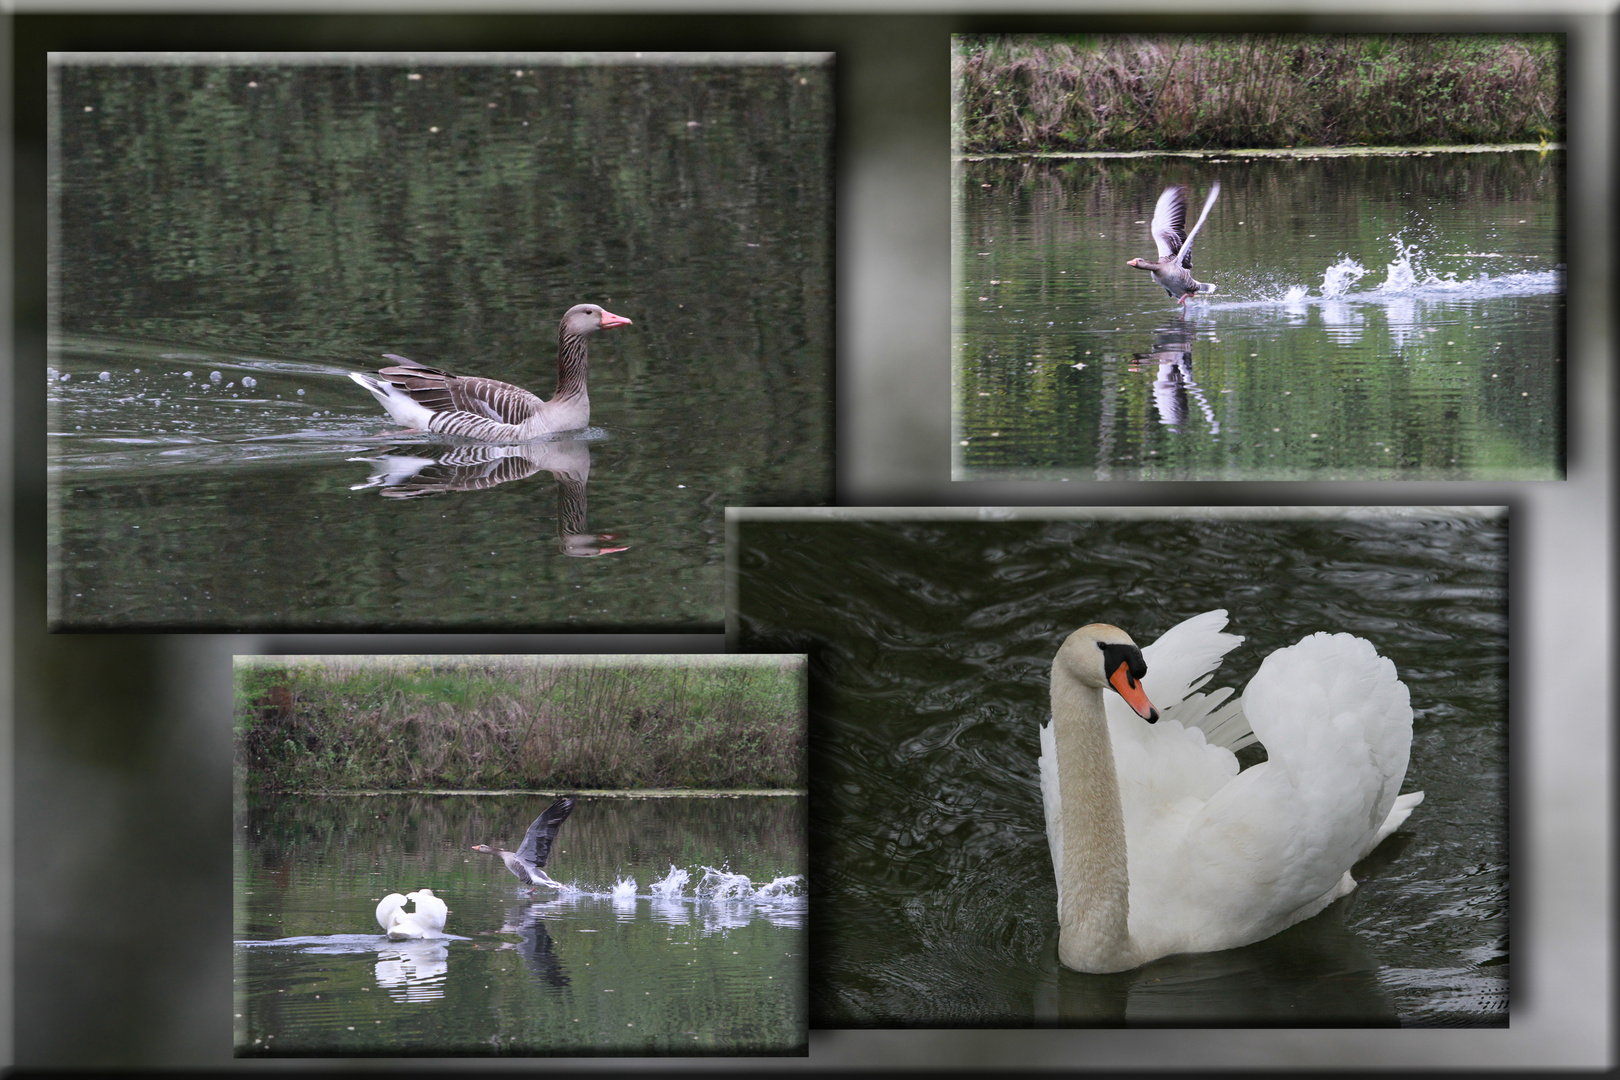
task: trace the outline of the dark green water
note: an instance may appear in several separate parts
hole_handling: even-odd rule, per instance
[[[955,474],[957,479],[1551,479],[1564,475],[1563,153],[1558,151],[1301,159],[963,161],[956,177]],[[1158,258],[1147,228],[1161,190],[1174,182],[1190,186],[1189,229],[1216,180],[1222,189],[1193,247],[1195,277],[1218,288],[1182,311],[1131,257]]]
[[[809,652],[811,659],[812,804],[818,946],[811,963],[813,1025],[1022,1027],[1043,1024],[1499,1025],[1507,1021],[1507,518],[1419,513],[1346,517],[1086,516],[1057,519],[1027,510],[1019,520],[917,519],[738,521],[735,647]],[[1056,893],[1038,781],[1039,725],[1047,720],[1050,659],[1069,632],[1091,621],[1113,622],[1145,644],[1185,617],[1223,607],[1244,643],[1227,656],[1209,687],[1243,687],[1265,655],[1316,631],[1350,631],[1373,642],[1409,688],[1416,718],[1405,788],[1428,793],[1407,824],[1354,870],[1359,887],[1318,916],[1246,949],[1165,959],[1120,975],[1083,975],[1057,966]]]
[[[620,799],[584,798],[559,832],[547,868],[568,890],[537,889],[531,896],[495,857],[469,850],[477,842],[513,849],[549,796],[441,796],[303,797],[257,800],[236,809],[235,1040],[239,1056],[340,1055],[803,1054],[806,1044],[806,901],[805,874],[806,801],[799,797]],[[444,940],[388,942],[374,920],[382,896],[429,887],[449,908]],[[706,874],[705,867],[747,879]]]
[[[54,69],[49,592],[53,625],[78,628],[718,627],[722,615],[721,538],[725,505],[801,505],[831,500],[832,66],[823,56],[746,66],[615,65],[61,66]],[[635,322],[591,339],[592,429],[567,461],[532,462],[495,485],[400,501],[362,485],[420,447],[388,439],[396,426],[345,372],[377,366],[386,351],[552,393],[559,317],[581,301],[595,301]]]

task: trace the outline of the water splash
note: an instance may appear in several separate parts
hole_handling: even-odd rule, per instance
[[[1456,271],[1437,272],[1424,265],[1429,254],[1420,240],[1409,241],[1403,232],[1387,238],[1395,253],[1386,264],[1382,281],[1357,291],[1356,285],[1374,273],[1352,256],[1343,255],[1323,271],[1318,293],[1306,285],[1274,281],[1260,283],[1253,302],[1264,305],[1278,304],[1302,313],[1307,306],[1345,302],[1395,303],[1399,298],[1472,300],[1512,295],[1541,295],[1564,291],[1563,267],[1492,274],[1483,270],[1471,277],[1460,277]],[[1226,306],[1247,306],[1241,303]]]
[[[1353,259],[1347,256],[1327,269],[1322,279],[1321,294],[1322,298],[1335,298],[1345,295],[1355,283],[1369,272]]]
[[[685,888],[690,879],[689,872],[671,865],[669,874],[663,879],[650,885],[650,891],[655,898],[666,899],[680,899],[684,894]]]
[[[732,872],[725,868],[702,866],[702,877],[693,885],[691,871],[671,865],[669,873],[648,888],[654,899],[667,900],[690,899],[715,902],[736,901],[759,903],[801,903],[806,897],[804,875],[793,874],[775,877],[771,881],[756,885],[748,875]],[[691,885],[691,896],[686,893]]]

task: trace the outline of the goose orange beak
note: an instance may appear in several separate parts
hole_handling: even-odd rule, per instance
[[[623,325],[629,325],[633,323],[631,319],[603,310],[600,323],[602,329],[606,329]]]

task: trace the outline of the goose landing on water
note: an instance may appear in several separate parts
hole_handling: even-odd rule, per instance
[[[572,797],[564,797],[555,802],[539,815],[529,827],[522,843],[516,853],[484,845],[476,845],[471,849],[499,856],[513,875],[532,888],[537,885],[560,889],[564,886],[546,874],[543,869],[549,856],[553,841],[562,824],[572,811],[576,800]]]
[[[522,388],[493,379],[453,375],[394,354],[384,354],[396,365],[380,369],[375,375],[352,372],[348,376],[371,392],[394,420],[410,430],[430,431],[486,443],[517,444],[560,432],[585,428],[589,423],[587,336],[602,329],[631,324],[631,320],[588,303],[572,307],[561,320],[558,333],[558,376],[556,393],[546,401]]]
[[[1189,296],[1200,293],[1215,293],[1215,284],[1197,282],[1191,274],[1192,264],[1191,251],[1194,238],[1206,219],[1220,190],[1218,181],[1211,189],[1199,218],[1190,233],[1186,231],[1187,189],[1183,184],[1169,187],[1160,195],[1150,226],[1150,234],[1156,245],[1159,258],[1156,262],[1137,258],[1128,261],[1126,265],[1150,271],[1157,282],[1184,307]]]
[[[1349,869],[1406,820],[1424,793],[1397,795],[1406,774],[1412,735],[1409,691],[1369,642],[1345,633],[1316,633],[1267,657],[1239,700],[1221,705],[1232,691],[1196,692],[1240,637],[1222,632],[1227,614],[1219,609],[1186,620],[1140,651],[1122,629],[1096,623],[1073,632],[1058,651],[1051,670],[1052,722],[1041,729],[1040,775],[1049,843],[1058,883],[1059,958],[1068,968],[1097,973],[1124,971],[1169,954],[1226,950],[1262,940],[1314,914],[1356,887]],[[1232,750],[1263,740],[1270,759],[1240,772]]]

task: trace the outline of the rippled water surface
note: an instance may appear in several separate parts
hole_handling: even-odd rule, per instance
[[[49,582],[52,625],[82,629],[718,627],[722,617],[722,518],[726,504],[805,505],[831,498],[831,69],[820,61],[741,67],[310,65],[234,67],[68,64],[55,69],[49,424]],[[346,372],[377,367],[384,353],[519,384],[549,398],[556,381],[556,328],[564,310],[592,300],[635,322],[590,338],[592,427],[576,439],[497,451],[394,438],[398,427]]]
[[[1563,153],[1527,152],[1285,159],[1091,158],[1056,162],[969,160],[957,168],[956,341],[957,478],[1134,479],[1547,479],[1564,475]],[[1218,290],[1181,308],[1130,258],[1158,258],[1147,228],[1162,188],[1178,182],[1190,186],[1189,228],[1217,180],[1222,189],[1193,247],[1193,272]]]
[[[1507,1022],[1507,518],[1414,513],[1262,519],[1196,515],[999,520],[740,520],[734,643],[750,650],[808,651],[812,658],[812,798],[817,947],[812,963],[812,1022],[819,1025],[1242,1024],[1477,1025]],[[1356,868],[1357,889],[1316,917],[1246,949],[1162,959],[1135,971],[1100,977],[1060,969],[1056,956],[1056,891],[1038,784],[1039,725],[1047,720],[1049,662],[1066,635],[1088,621],[1114,622],[1145,644],[1185,617],[1223,607],[1244,643],[1227,656],[1211,685],[1242,688],[1264,656],[1315,631],[1348,631],[1371,640],[1408,686],[1416,719],[1406,789],[1428,793],[1407,824]]]
[[[798,797],[583,799],[560,831],[547,868],[567,888],[526,891],[496,858],[469,849],[476,842],[515,849],[528,823],[551,797],[381,796],[373,797],[285,797],[238,808],[236,827],[235,1039],[239,1056],[366,1054],[803,1054],[806,1044],[806,800]],[[374,919],[383,895],[429,888],[450,907],[443,940],[389,942]]]

